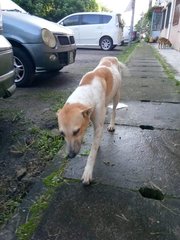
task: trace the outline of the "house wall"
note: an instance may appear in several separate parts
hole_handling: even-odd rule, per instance
[[[179,51],[180,51],[180,22],[178,25],[174,26],[172,26],[170,32],[169,39],[171,42],[173,46],[173,48],[174,48]]]
[[[168,1],[172,3],[171,8],[171,10],[169,20],[168,27],[162,26],[162,29],[160,35],[162,37],[164,37],[170,40],[172,44],[173,48],[174,48],[179,51],[180,51],[180,0],[171,0],[173,1]],[[166,14],[164,23],[166,23],[167,15],[167,7],[166,9]],[[174,17],[175,16],[176,13],[176,22]]]

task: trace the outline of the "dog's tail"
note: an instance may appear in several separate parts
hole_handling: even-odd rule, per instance
[[[124,64],[122,62],[118,61],[119,65],[118,68],[119,66],[119,71],[121,72],[123,76],[130,76],[130,73],[128,67]]]

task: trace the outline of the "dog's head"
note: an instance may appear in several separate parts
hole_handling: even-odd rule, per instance
[[[81,147],[81,143],[85,132],[88,126],[90,121],[90,117],[92,112],[92,108],[78,103],[68,104],[67,102],[62,109],[58,110],[57,114],[58,120],[59,130],[61,135],[64,136],[65,140],[67,144],[67,149],[68,157],[72,158],[76,156],[79,152]]]

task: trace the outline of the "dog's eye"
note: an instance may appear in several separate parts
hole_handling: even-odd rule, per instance
[[[79,133],[80,129],[81,128],[78,129],[74,131],[73,132],[73,136],[75,136]]]

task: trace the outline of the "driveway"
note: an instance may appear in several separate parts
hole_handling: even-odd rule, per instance
[[[76,87],[78,85],[79,81],[83,75],[87,72],[91,70],[97,65],[101,58],[108,55],[111,56],[119,56],[119,54],[123,51],[125,47],[117,47],[112,51],[108,51],[108,52],[100,50],[101,49],[78,49],[77,52],[76,59],[75,63],[68,66],[62,69],[58,75],[53,77],[50,75],[51,80],[49,80],[49,75],[44,73],[44,77],[40,76],[37,80],[35,84],[35,87],[39,89],[39,88],[60,89],[72,89]]]

